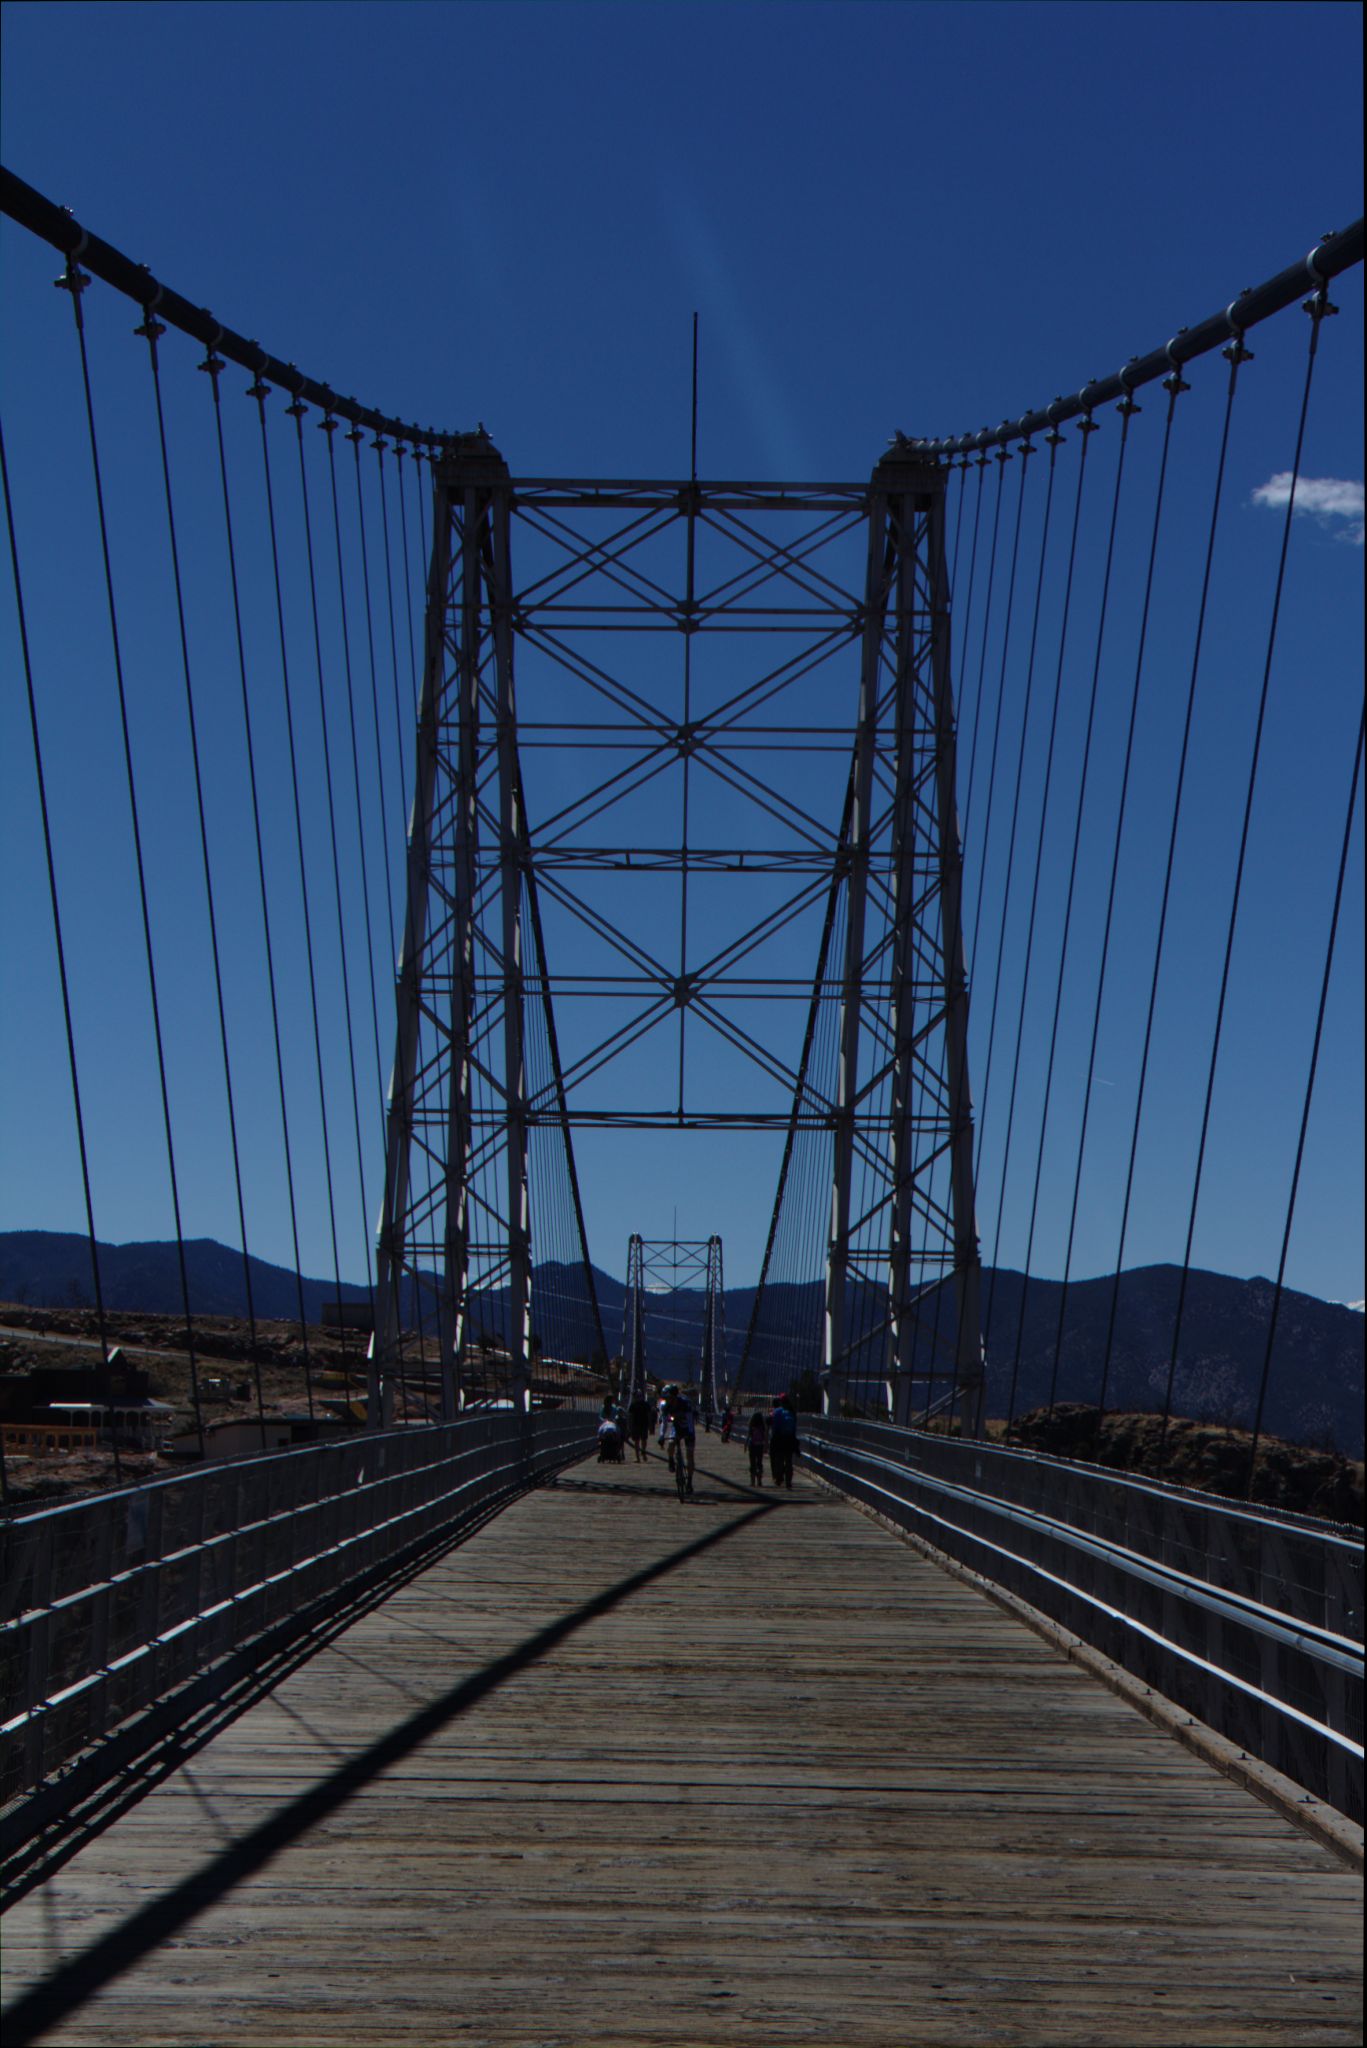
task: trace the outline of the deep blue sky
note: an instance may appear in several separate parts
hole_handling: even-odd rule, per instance
[[[700,466],[710,476],[863,477],[893,432],[957,433],[1074,389],[1207,313],[1361,211],[1361,13],[1350,5],[1136,5],[73,5],[10,0],[3,23],[4,162],[185,294],[336,387],[401,415],[453,428],[484,421],[518,474],[662,476],[687,468],[690,315],[702,319]],[[170,1233],[142,1006],[127,977],[136,958],[123,819],[104,814],[109,680],[89,554],[88,472],[73,424],[73,346],[51,256],[7,223],[3,402],[31,608],[42,617],[39,680],[57,783],[58,855],[79,968],[78,1027],[97,1147],[97,1227],[115,1240]],[[1297,521],[1270,750],[1272,777],[1238,993],[1245,1019],[1268,1005],[1232,1049],[1197,1259],[1239,1273],[1274,1266],[1355,717],[1361,551],[1311,519]],[[81,1228],[26,732],[9,688],[4,710],[6,918],[1,1227]],[[1230,515],[1251,552],[1225,600],[1227,662],[1212,663],[1206,758],[1212,793],[1228,741],[1233,814],[1209,797],[1210,868],[1227,862],[1279,527],[1250,494],[1288,464],[1305,323],[1292,312],[1262,342],[1233,464]],[[619,1268],[627,1232],[724,1234],[732,1277],[756,1273],[772,1189],[773,1147],[692,1142],[580,1147],[596,1259]],[[1358,889],[1354,886],[1292,1262],[1292,1281],[1331,1298],[1362,1298]],[[1335,292],[1345,311],[1327,334],[1305,464],[1310,476],[1360,482],[1361,282]],[[1172,624],[1156,637],[1158,667],[1175,690],[1190,641],[1189,566],[1203,537],[1219,371],[1193,391],[1189,467],[1179,472]],[[194,1050],[180,1054],[178,1112],[186,1131],[187,1229],[233,1240],[218,1105]],[[1126,1262],[1180,1256],[1178,1132],[1186,1073],[1155,1127],[1148,1191]],[[1173,991],[1193,990],[1191,1019],[1174,1012],[1167,1069],[1209,1032],[1212,926],[1194,917],[1174,940]],[[1113,1174],[1123,1131],[1099,1123],[1098,1182],[1074,1270],[1103,1271],[1114,1260]],[[135,461],[145,436],[112,363],[130,323],[117,308],[101,332],[111,459]],[[254,1249],[288,1259],[276,1170],[263,1111]],[[172,724],[149,713],[142,743],[150,781],[176,775]],[[1116,1059],[1126,1059],[1143,977],[1121,966]],[[1172,763],[1171,704],[1153,739],[1155,788]],[[1133,857],[1146,873],[1162,832],[1141,817]],[[347,1224],[343,1270],[358,1275],[365,1217]],[[131,613],[161,602],[129,569]],[[328,1265],[314,1215],[304,1264]],[[192,917],[170,878],[164,914]],[[253,1072],[252,1017],[242,1016],[242,1059]],[[999,1249],[1018,1259],[1018,1218]],[[1060,1270],[1051,1239],[1035,1264]]]

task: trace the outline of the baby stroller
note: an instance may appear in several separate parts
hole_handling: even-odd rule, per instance
[[[621,1432],[615,1423],[605,1419],[599,1426],[598,1433],[599,1450],[598,1454],[599,1462],[620,1463],[624,1461],[624,1446]]]

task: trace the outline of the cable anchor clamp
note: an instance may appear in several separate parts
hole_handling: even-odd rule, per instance
[[[215,381],[226,365],[225,360],[217,355],[217,345],[223,337],[223,329],[216,323],[213,333],[206,345],[206,356],[196,367],[200,371],[210,375]]]
[[[133,330],[135,334],[148,340],[150,346],[155,350],[155,344],[166,331],[165,325],[154,317],[164,295],[163,288],[152,276],[146,266],[139,266],[149,288],[141,301],[144,318]]]

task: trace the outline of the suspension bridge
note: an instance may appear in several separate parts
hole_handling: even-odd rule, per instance
[[[854,482],[706,479],[670,479],[519,476],[482,425],[437,431],[357,402],[241,335],[6,172],[0,198],[19,252],[12,312],[71,375],[62,416],[3,410],[9,665],[22,695],[51,981],[27,1079],[70,1133],[89,1249],[88,1338],[110,1367],[127,1301],[110,1284],[121,1172],[155,1158],[173,1225],[189,1454],[183,1469],[36,1509],[6,1487],[2,1800],[7,2040],[1340,2042],[1360,2038],[1363,1555],[1360,1532],[1277,1502],[1278,1457],[1313,1409],[1294,1249],[1310,1182],[1338,1188],[1348,1136],[1325,1087],[1361,1050],[1352,981],[1363,740],[1360,681],[1315,671],[1326,585],[1304,564],[1317,365],[1348,349],[1361,222],[1069,398],[945,440],[900,433]],[[706,1429],[691,1501],[676,1502],[661,1460],[590,1463],[601,1402],[652,1393],[686,1381],[705,1416],[804,1389],[798,1484],[779,1493]],[[721,1236],[631,1236],[620,1303],[593,1257],[596,1188],[634,1145],[652,1189],[697,1145],[767,1222],[757,1285],[725,1293]],[[1250,1201],[1272,1221],[1251,1383],[1219,1392],[1191,1332],[1210,1254]],[[194,1218],[230,1189],[250,1456],[218,1458]],[[1143,1410],[1154,1455],[1140,1465],[1046,1454],[1017,1425],[1080,1405],[1099,1454],[1107,1416]],[[1172,1465],[1178,1428],[1215,1404],[1240,1427],[1234,1483],[1197,1492]],[[274,1443],[264,1251],[290,1276],[297,1440]],[[322,1246],[334,1324],[363,1326],[366,1355],[343,1403],[303,1277]],[[1134,1247],[1166,1247],[1160,1287],[1136,1287]]]

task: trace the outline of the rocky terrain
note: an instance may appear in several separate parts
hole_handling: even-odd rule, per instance
[[[1253,1443],[1249,1431],[1184,1417],[1171,1419],[1163,1445],[1162,1415],[1150,1413],[1108,1414],[1099,1422],[1094,1406],[1073,1403],[1032,1411],[998,1432],[1003,1441],[1125,1472],[1162,1476],[1171,1482],[1232,1499],[1252,1498],[1252,1502],[1361,1527],[1364,1520],[1364,1464],[1327,1449],[1315,1449],[1266,1436],[1259,1440],[1251,1494],[1248,1486]]]

